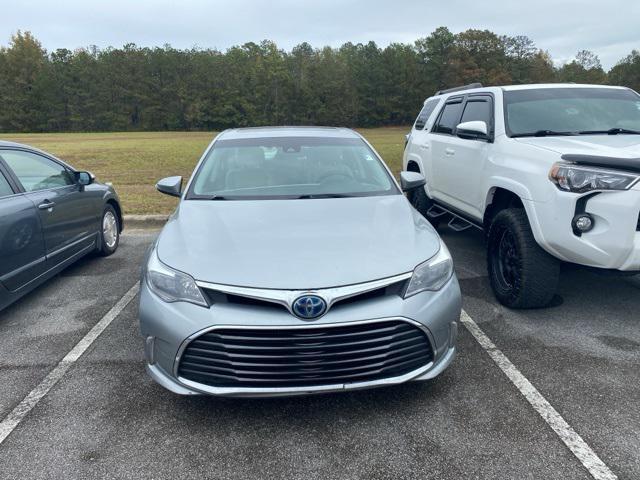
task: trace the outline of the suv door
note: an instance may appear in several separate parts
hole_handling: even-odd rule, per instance
[[[74,173],[64,165],[39,153],[23,150],[2,150],[0,154],[23,188],[26,196],[38,210],[43,232],[47,256],[47,267],[51,268],[95,244],[98,220],[93,203],[84,193],[84,189],[76,182]]]
[[[427,100],[418,115],[411,132],[409,140],[406,147],[406,165],[413,161],[419,165],[423,174],[428,177],[428,173],[422,170],[428,168],[429,163],[430,147],[427,135],[429,126],[428,121],[440,101],[439,97]]]
[[[458,210],[477,219],[482,219],[482,210],[485,199],[481,198],[482,186],[479,182],[488,157],[494,122],[493,115],[493,97],[488,94],[474,94],[462,98],[458,97],[448,101],[433,126],[433,161],[434,167],[432,196]],[[459,123],[480,120],[486,122],[489,135],[487,139],[475,139],[461,138],[456,135],[456,128]]]
[[[37,210],[34,205],[19,189],[3,164],[0,157],[0,283],[8,290],[12,292],[18,290],[42,274],[45,270],[46,256],[43,236]]]

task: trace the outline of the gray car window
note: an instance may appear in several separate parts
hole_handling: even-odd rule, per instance
[[[14,193],[11,187],[6,179],[3,175],[1,171],[0,174],[0,197],[2,197],[10,195]]]
[[[190,198],[208,197],[213,195],[234,198],[272,198],[314,196],[367,196],[399,193],[389,174],[373,151],[361,139],[289,137],[218,140],[198,171],[190,191]]]
[[[39,155],[24,151],[14,150],[2,151],[2,156],[6,163],[16,176],[26,191],[28,192],[70,185],[74,183],[72,176],[66,168],[58,163]]]

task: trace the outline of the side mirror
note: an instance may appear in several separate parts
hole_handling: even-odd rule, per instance
[[[400,173],[401,187],[404,192],[408,192],[422,187],[426,184],[426,180],[424,176],[417,172],[403,171]]]
[[[174,176],[165,178],[157,182],[156,189],[160,192],[164,194],[176,197],[180,197],[182,192],[182,180],[183,180],[181,176]]]
[[[84,187],[93,184],[95,181],[95,175],[90,172],[84,171],[77,171],[79,172],[75,172],[75,174],[76,182],[82,187]]]
[[[471,121],[458,124],[456,128],[456,135],[461,138],[468,139],[479,139],[486,140],[489,138],[488,133],[488,128],[486,122],[482,121]]]

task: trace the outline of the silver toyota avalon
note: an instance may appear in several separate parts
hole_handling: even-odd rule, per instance
[[[218,135],[205,152],[184,190],[181,177],[165,178],[156,185],[159,191],[182,199],[149,253],[143,271],[139,312],[148,372],[155,381],[176,394],[209,394],[225,396],[276,396],[352,390],[430,379],[441,373],[453,360],[462,299],[449,252],[429,223],[410,204],[402,193],[422,186],[425,178],[414,172],[403,172],[399,186],[373,147],[355,131],[341,128],[281,127],[228,130]]]

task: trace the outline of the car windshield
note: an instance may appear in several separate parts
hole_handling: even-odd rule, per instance
[[[195,176],[187,198],[206,199],[310,198],[385,195],[399,193],[390,175],[376,155],[362,139],[355,138],[305,137],[271,137],[261,138],[218,140],[210,150]]]
[[[596,88],[549,88],[506,91],[504,95],[507,130],[510,136],[538,136],[560,134],[600,134],[632,133],[640,131],[640,97],[630,89]]]

